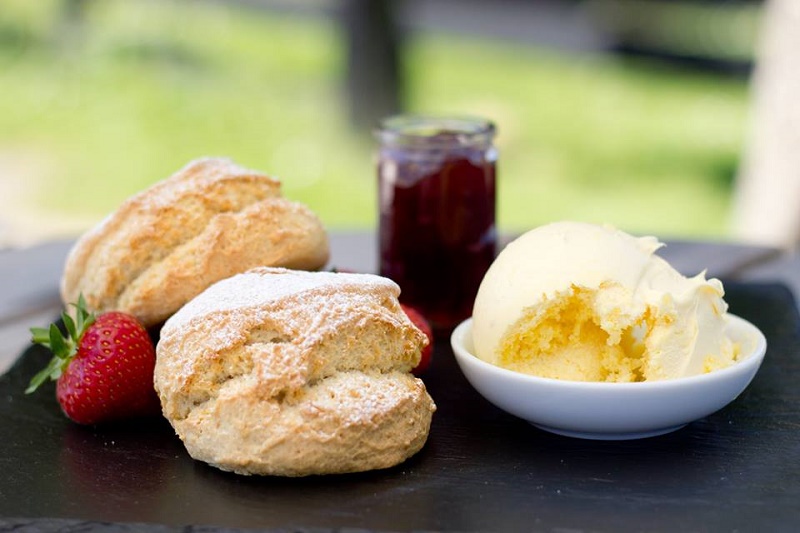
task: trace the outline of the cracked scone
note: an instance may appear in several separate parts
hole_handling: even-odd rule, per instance
[[[326,265],[329,253],[327,235],[318,217],[304,205],[281,198],[279,180],[241,167],[226,159],[208,158],[193,161],[173,175],[130,198],[98,225],[87,232],[77,241],[67,258],[61,283],[61,295],[64,303],[76,302],[82,292],[89,309],[98,312],[116,310],[132,313],[147,327],[160,324],[188,301],[214,282],[258,266],[272,266],[313,270]]]
[[[365,274],[295,271],[277,268],[258,268],[216,283],[182,308],[163,327],[157,349],[155,384],[164,412],[192,457],[224,470],[245,474],[296,476],[353,472],[386,468],[402,462],[420,450],[426,441],[435,406],[422,381],[410,374],[428,338],[412,324],[398,305],[399,286],[386,278]]]

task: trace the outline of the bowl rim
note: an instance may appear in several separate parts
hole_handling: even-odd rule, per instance
[[[566,387],[579,387],[584,390],[597,392],[659,390],[675,389],[698,384],[708,384],[753,374],[758,370],[765,356],[767,348],[767,339],[759,328],[747,320],[735,314],[727,313],[729,321],[727,328],[745,334],[750,333],[754,335],[755,342],[751,350],[735,363],[724,368],[697,375],[653,381],[633,382],[599,382],[566,380],[536,376],[504,368],[482,360],[465,346],[465,341],[472,331],[472,317],[462,321],[453,331],[450,337],[451,346],[459,364],[467,364],[480,371],[493,374],[498,378],[526,382],[531,386]]]

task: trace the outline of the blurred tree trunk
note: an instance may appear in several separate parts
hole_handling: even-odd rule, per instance
[[[63,0],[62,7],[62,16],[65,21],[80,21],[84,18],[85,12],[85,7],[88,2],[85,0]]]
[[[769,0],[765,5],[765,14],[760,47],[758,51],[752,86],[751,124],[737,186],[734,204],[733,230],[736,237],[755,242],[788,248],[797,247],[800,242],[800,0]]]
[[[346,98],[351,122],[356,129],[370,131],[382,117],[402,111],[403,84],[400,60],[401,52],[400,36],[395,17],[395,2],[391,0],[343,0],[341,7],[341,22],[346,42],[347,63],[346,68]]]
[[[57,40],[60,45],[69,49],[75,47],[80,43],[85,27],[86,13],[89,0],[62,0],[57,30]]]

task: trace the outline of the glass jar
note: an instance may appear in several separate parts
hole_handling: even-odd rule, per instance
[[[378,167],[380,273],[398,283],[401,288],[400,300],[419,309],[437,330],[449,330],[470,315],[478,287],[496,254],[496,170],[497,152],[493,144],[495,125],[485,119],[418,116],[395,116],[384,120],[376,134],[379,140]]]

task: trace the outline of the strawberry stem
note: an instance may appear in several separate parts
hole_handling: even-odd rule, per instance
[[[47,366],[35,375],[31,380],[25,392],[27,394],[34,392],[39,386],[49,379],[54,381],[58,379],[75,356],[81,339],[88,328],[95,320],[96,316],[86,310],[86,304],[82,294],[80,295],[77,303],[72,305],[76,308],[75,319],[65,312],[60,315],[67,332],[66,338],[55,324],[50,324],[49,328],[42,328],[36,327],[30,328],[33,343],[45,346],[52,351],[53,356]]]

